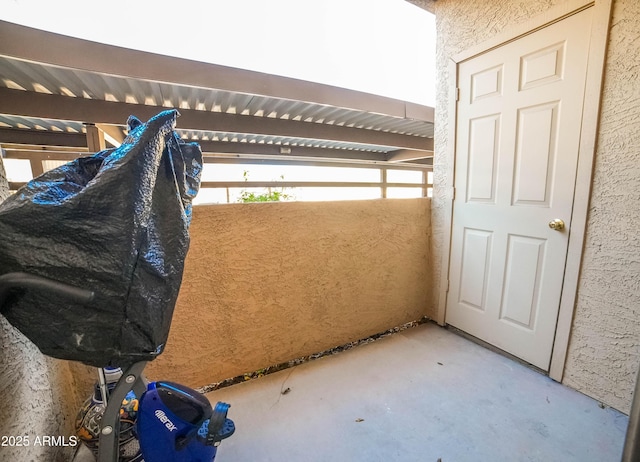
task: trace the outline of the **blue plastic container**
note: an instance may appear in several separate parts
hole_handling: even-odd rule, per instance
[[[225,417],[230,405],[218,403],[215,410],[204,396],[192,389],[172,382],[154,382],[149,385],[140,402],[137,424],[138,437],[145,462],[211,462],[216,458],[217,446],[221,440],[231,435],[235,429],[232,421]],[[211,421],[215,423],[209,428]]]

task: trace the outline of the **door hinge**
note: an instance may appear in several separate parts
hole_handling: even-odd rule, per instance
[[[460,93],[460,89],[458,86],[455,91],[455,101],[459,101]]]

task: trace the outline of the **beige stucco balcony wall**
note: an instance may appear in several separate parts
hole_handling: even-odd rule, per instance
[[[356,340],[426,315],[430,286],[429,244],[430,234],[430,199],[419,199],[330,202],[305,202],[212,205],[195,207],[191,231],[192,238],[179,297],[165,353],[147,367],[147,375],[153,379],[167,378],[192,386],[201,386]]]

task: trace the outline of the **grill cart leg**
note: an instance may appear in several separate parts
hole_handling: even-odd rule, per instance
[[[117,462],[119,458],[120,411],[121,405],[127,394],[132,390],[141,395],[146,388],[146,380],[142,374],[147,362],[144,361],[135,363],[123,371],[123,374],[113,391],[109,395],[109,400],[101,420],[101,431],[99,439],[98,457],[96,462]]]

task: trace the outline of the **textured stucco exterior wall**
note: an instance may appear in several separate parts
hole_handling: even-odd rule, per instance
[[[201,386],[356,340],[424,316],[430,286],[429,259],[430,200],[422,199],[306,203],[302,202],[216,205],[195,207],[191,231],[191,246],[187,257],[184,277],[165,353],[148,366],[147,375],[153,379],[168,378],[193,386]]]
[[[4,166],[0,155],[0,202],[1,202],[8,197],[10,193],[9,191],[9,187]]]
[[[615,0],[608,52],[605,69],[605,83],[588,224],[577,303],[564,379],[564,383],[624,412],[628,413],[640,355],[640,281],[640,231],[640,137],[638,129],[640,98],[638,77],[640,57],[638,42],[640,30],[640,3],[635,0]],[[435,4],[437,32],[437,66],[438,70],[434,169],[434,191],[432,203],[432,248],[434,285],[440,278],[445,208],[449,204],[446,195],[446,171],[454,160],[450,157],[447,136],[450,122],[448,93],[452,76],[447,72],[450,57],[500,33],[511,25],[520,23],[565,2],[561,0],[496,0],[488,3],[471,0],[438,0]],[[434,317],[439,295],[434,290],[429,315]]]
[[[434,13],[435,3],[436,0],[405,0],[423,9],[432,13]]]
[[[8,323],[4,317],[0,316],[0,436],[29,436],[31,444],[27,447],[0,447],[0,461],[44,461],[61,462],[71,460],[75,447],[63,447],[35,446],[35,436],[62,436],[67,438],[74,434],[74,418],[79,408],[78,398],[68,363],[43,356],[31,342]],[[1,157],[0,160],[0,202],[10,195]]]
[[[77,447],[67,446],[36,445],[36,437],[50,436],[65,437],[68,445],[70,436],[75,435],[74,420],[80,405],[78,392],[67,362],[46,357],[25,337],[8,323],[4,317],[0,316],[0,435],[29,437],[30,445],[26,447],[0,447],[0,460],[13,461],[41,461],[64,462],[71,460]]]
[[[640,358],[640,77],[640,3],[636,0],[616,0],[613,5],[598,141],[585,247],[575,315],[565,372],[564,382],[628,414]]]

